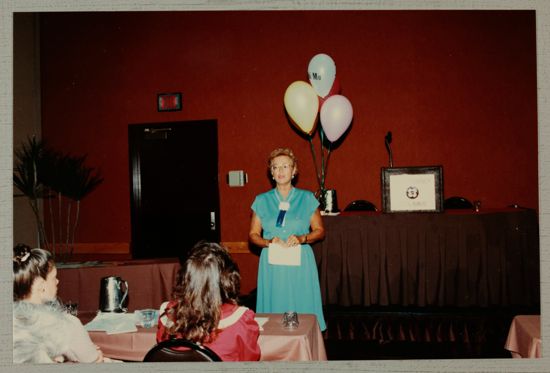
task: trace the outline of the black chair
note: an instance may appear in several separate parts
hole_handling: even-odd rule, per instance
[[[222,362],[221,358],[213,351],[209,348],[185,339],[171,339],[159,343],[150,350],[149,350],[143,360],[145,362]],[[178,348],[180,347],[186,347],[186,350],[176,350],[173,348]]]
[[[470,201],[463,197],[455,196],[454,196],[446,199],[445,198],[444,205],[444,209],[473,209],[473,205]]]
[[[344,211],[378,211],[375,205],[372,203],[368,201],[364,200],[356,200],[351,202],[345,207]]]

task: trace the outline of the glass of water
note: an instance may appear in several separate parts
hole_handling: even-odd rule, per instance
[[[284,328],[289,329],[294,329],[298,328],[299,325],[298,316],[297,312],[293,311],[288,311],[283,314],[283,318],[282,320]]]
[[[145,328],[149,328],[154,327],[157,323],[157,319],[158,311],[155,309],[145,309],[139,311],[139,315],[140,325]]]

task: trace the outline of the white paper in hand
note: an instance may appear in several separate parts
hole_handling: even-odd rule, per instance
[[[289,247],[284,246],[277,243],[271,243],[268,247],[268,263],[274,265],[301,266],[301,245],[297,245]]]

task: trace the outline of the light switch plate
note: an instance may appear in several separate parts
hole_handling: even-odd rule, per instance
[[[228,178],[227,176],[228,183],[230,187],[241,187],[245,185],[248,181],[247,175],[244,171],[240,170],[234,170],[228,172]]]

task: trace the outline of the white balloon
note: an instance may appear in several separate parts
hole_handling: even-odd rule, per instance
[[[336,67],[332,58],[326,54],[322,53],[314,56],[310,61],[308,68],[308,77],[310,82],[317,94],[319,96],[323,98],[330,92],[336,76]]]
[[[353,117],[353,109],[350,101],[345,96],[339,95],[332,95],[321,105],[320,114],[321,125],[326,136],[329,141],[334,142],[338,140],[346,131],[350,125]]]

